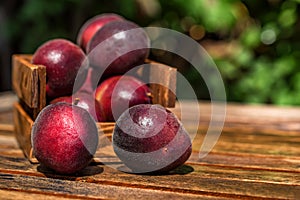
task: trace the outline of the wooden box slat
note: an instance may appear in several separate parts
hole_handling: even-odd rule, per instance
[[[171,68],[163,64],[154,62],[150,64],[153,66],[150,69],[150,77],[149,79],[150,87],[155,96],[153,96],[152,101],[165,107],[175,107],[176,97],[175,93],[176,93],[177,71],[175,68]]]
[[[15,103],[14,105],[13,112],[13,121],[14,119],[15,132],[16,138],[20,147],[25,155],[29,160],[29,161],[33,163],[37,163],[37,162],[36,158],[34,158],[32,149],[31,140],[31,131],[33,123],[33,121],[29,115],[27,114],[19,103]]]
[[[13,55],[12,70],[12,86],[17,95],[21,100],[25,102],[28,107],[33,109],[32,113],[34,119],[39,112],[46,104],[46,70],[45,66],[32,64],[30,61],[31,55]]]

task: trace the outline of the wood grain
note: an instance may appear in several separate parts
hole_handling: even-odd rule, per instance
[[[24,111],[22,107],[19,103],[15,103],[13,113],[14,111],[13,120],[14,118],[15,132],[16,138],[20,147],[23,151],[25,155],[29,160],[29,161],[33,163],[37,162],[37,161],[34,157],[31,142],[31,130],[33,125],[33,121],[29,115]]]
[[[35,119],[40,110],[46,105],[46,70],[45,66],[39,65],[35,65],[30,62],[30,55],[13,55],[12,60],[12,86],[18,97],[24,101],[28,107],[33,109],[33,119]]]
[[[150,87],[153,93],[152,100],[154,104],[159,104],[165,107],[175,107],[176,99],[176,80],[177,76],[176,72],[177,72],[176,68],[172,68],[160,63],[152,62],[151,61],[149,84],[150,82]]]
[[[160,190],[148,188],[135,187],[131,187],[127,185],[121,185],[117,183],[111,182],[105,182],[105,181],[96,183],[92,182],[91,183],[83,180],[79,181],[74,181],[32,176],[20,175],[13,175],[4,173],[0,173],[0,188],[4,189],[8,187],[16,191],[24,191],[29,192],[35,194],[47,195],[52,196],[76,198],[89,199],[138,199],[136,198],[150,199],[154,197],[154,196],[158,199],[198,199],[202,197],[209,198],[205,193],[201,194],[186,193],[185,191]],[[220,198],[211,196],[215,199],[222,199]],[[8,180],[14,180],[12,181],[6,181]]]
[[[18,100],[17,96],[15,95],[16,94],[10,91],[6,91],[8,92],[1,92],[0,95],[0,112],[2,112],[2,113],[6,111],[9,111],[12,107],[14,103],[14,102]]]
[[[167,174],[157,175],[136,175],[123,172],[119,170],[123,165],[113,152],[109,138],[100,146],[95,156],[95,160],[87,168],[76,174],[68,176],[58,174],[38,164],[33,164],[29,162],[18,145],[13,131],[7,128],[0,129],[0,196],[6,199],[93,199],[164,199],[168,198],[173,199],[297,199],[300,195],[300,131],[294,124],[300,120],[300,109],[296,107],[286,108],[272,106],[228,104],[225,119],[225,123],[221,135],[212,151],[204,158],[199,159],[199,152],[211,118],[211,105],[207,102],[194,103],[185,101],[183,106],[189,114],[196,106],[200,106],[200,123],[198,124],[192,113],[187,115],[186,126],[192,135],[197,134],[193,140],[193,153],[187,162],[182,166]],[[0,113],[0,123],[9,125],[13,122],[8,120],[3,116],[12,116],[12,108],[7,111]],[[103,124],[102,129],[112,130],[113,124]],[[173,109],[174,112],[181,112],[178,106]]]

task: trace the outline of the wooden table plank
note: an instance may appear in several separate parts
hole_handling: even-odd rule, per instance
[[[223,131],[220,136],[212,152],[250,153],[255,154],[277,155],[296,156],[300,156],[300,133],[297,135],[277,135],[257,133],[258,132],[246,133],[241,130],[234,132],[229,132]],[[206,133],[201,134],[200,132],[194,140],[194,144],[193,149],[195,150],[199,150],[203,142],[203,138]]]
[[[43,194],[30,192],[26,191],[16,190],[10,189],[12,190],[1,190],[0,188],[0,196],[4,198],[6,199],[4,200],[13,200],[20,199],[33,200],[37,200],[41,199],[46,200],[74,200],[79,198],[77,197],[73,197],[75,198],[69,197],[62,197],[58,195],[48,194]]]
[[[11,110],[14,102],[18,99],[14,92],[8,91],[6,92],[0,92],[0,117],[4,112],[9,111]],[[0,118],[1,120],[1,121],[6,119]]]
[[[198,199],[202,197],[208,197],[210,196],[214,199],[220,199],[218,196],[208,195],[204,192],[190,192],[182,190],[174,190],[171,188],[162,188],[158,189],[144,186],[139,184],[136,186],[131,183],[127,184],[109,181],[89,181],[89,179],[81,179],[76,181],[61,179],[16,174],[6,173],[1,172],[0,175],[0,188],[4,190],[8,188],[18,191],[26,191],[34,193],[38,193],[44,195],[48,194],[65,197],[80,197],[86,199],[93,199],[97,198],[104,199],[138,199],[136,198],[151,199],[153,196],[157,199],[165,199],[169,198],[174,199]]]
[[[101,165],[90,166],[83,171],[80,175],[73,177],[58,176],[52,172],[44,169],[39,169],[39,165],[32,165],[23,157],[16,158],[11,156],[4,156],[0,157],[1,162],[0,169],[10,169],[0,171],[0,172],[15,175],[21,174],[30,177],[47,177],[57,179],[86,182],[101,184],[103,183],[127,187],[150,188],[153,190],[161,190],[184,191],[184,193],[190,193],[205,194],[209,196],[215,196],[233,198],[253,198],[257,197],[274,198],[293,198],[300,190],[300,170],[296,173],[293,171],[280,171],[275,169],[251,168],[239,167],[241,168],[232,167],[233,163],[228,158],[228,156],[224,156],[224,166],[207,162],[208,158],[206,158],[206,162],[202,161],[193,161],[196,155],[193,155],[187,164],[182,168],[170,175],[166,176],[151,176],[133,175],[121,172],[110,167]],[[243,161],[247,163],[247,156]],[[170,176],[172,176],[172,180],[170,183]],[[241,191],[241,188],[248,189]],[[185,174],[185,170],[190,172]]]
[[[113,168],[122,165],[114,154],[110,145],[105,146],[97,151],[95,162],[91,163],[88,167],[76,175],[70,176],[59,175],[37,164],[30,164],[19,148],[14,135],[12,120],[11,109],[6,108],[0,112],[0,197],[7,199],[111,199],[135,199],[139,198],[148,199],[237,199],[297,199],[300,195],[300,130],[298,122],[300,122],[300,108],[251,105],[228,104],[224,127],[221,135],[215,147],[206,157],[199,159],[199,152],[209,121],[211,108],[209,103],[200,101],[201,117],[199,128],[192,114],[187,122],[186,127],[192,134],[198,133],[193,142],[193,151],[192,155],[185,165],[165,175],[136,175],[122,172]],[[185,107],[187,112],[192,112],[197,104],[186,101]],[[174,111],[179,113],[178,106]]]
[[[224,126],[225,130],[235,128],[242,128],[246,131],[248,130],[251,132],[256,131],[260,132],[269,131],[267,132],[273,131],[276,133],[280,134],[292,132],[300,132],[300,107],[283,106],[265,105],[246,105],[235,103],[227,103],[226,108],[225,124]],[[199,109],[200,113],[200,123],[203,127],[207,126],[211,119],[212,114],[212,110],[211,103],[206,101],[202,102],[188,101],[187,100],[183,102],[184,104],[184,111],[185,115],[188,120],[189,124],[193,126],[198,119],[194,119],[194,114],[195,110]],[[180,106],[178,103],[173,111],[179,115],[180,111]],[[215,104],[216,106],[219,104]]]
[[[121,187],[146,189],[157,191],[165,191],[203,196],[204,195],[211,196],[215,196],[227,198],[254,198],[258,197],[283,199],[286,198],[293,198],[300,193],[300,189],[299,178],[300,174],[295,175],[294,173],[284,172],[261,171],[218,167],[216,166],[208,166],[194,165],[189,163],[173,172],[171,175],[159,176],[135,175],[127,174],[103,165],[90,166],[76,176],[59,176],[50,171],[45,169],[41,169],[39,165],[24,164],[23,166],[17,166],[21,161],[12,159],[7,162],[11,167],[15,161],[15,169],[9,170],[4,170],[0,171],[0,188],[7,185],[5,179],[13,177],[13,180],[27,177],[28,181],[35,182],[38,186],[30,186],[30,188],[41,187],[41,184],[48,192],[49,188],[38,181],[43,178],[47,178],[54,179],[61,183],[66,180],[70,181],[66,184],[71,184],[71,181],[97,184],[101,187],[104,185],[109,185]],[[193,171],[189,173],[184,172],[188,166],[193,167]],[[81,195],[76,190],[70,193]],[[19,189],[12,184],[10,188]],[[1,187],[1,179],[4,179],[3,185]],[[58,188],[57,192],[65,192]],[[13,183],[20,187],[26,186],[19,186],[20,183]],[[92,190],[90,194],[95,194]],[[172,175],[172,181],[169,180]],[[50,182],[55,180],[49,180]],[[48,183],[52,187],[51,183]]]
[[[192,155],[189,162],[193,162],[193,164],[208,166],[218,166],[226,168],[239,168],[247,170],[247,169],[258,170],[262,170],[278,172],[290,172],[299,173],[300,169],[299,162],[300,162],[299,157],[275,156],[265,156],[249,154],[224,153],[223,153],[216,153],[212,152],[204,158],[200,159],[198,158],[197,154]]]

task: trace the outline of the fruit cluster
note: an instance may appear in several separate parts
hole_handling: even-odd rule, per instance
[[[68,174],[77,172],[88,165],[96,151],[98,146],[98,130],[95,122],[101,122],[116,121],[112,143],[116,154],[133,173],[160,172],[165,172],[173,169],[184,163],[189,157],[191,153],[191,142],[189,136],[176,116],[162,106],[151,104],[151,91],[144,81],[126,73],[144,62],[149,55],[150,41],[145,31],[136,24],[116,14],[106,13],[88,20],[79,31],[76,44],[61,38],[49,40],[40,46],[33,55],[31,63],[46,66],[46,73],[47,77],[46,90],[48,104],[39,114],[32,127],[32,145],[35,156],[42,164],[60,173]]]

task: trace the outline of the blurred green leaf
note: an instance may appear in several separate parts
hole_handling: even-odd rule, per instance
[[[278,42],[278,43],[276,47],[276,50],[278,55],[283,55],[290,54],[292,49],[292,45],[287,41],[282,41]]]
[[[202,10],[204,12],[201,12],[202,16],[203,22],[208,31],[218,31],[223,30],[221,29],[227,30],[233,26],[236,21],[236,19],[234,13],[234,8],[229,1],[200,1],[194,0],[194,2],[199,2],[199,6]]]
[[[296,67],[297,66],[295,60],[293,56],[285,56],[281,58],[280,58],[275,62],[273,67],[272,74],[274,78],[274,79],[283,78],[285,78],[283,77],[289,74],[292,74]]]
[[[260,40],[261,28],[257,25],[253,25],[249,27],[241,34],[240,39],[242,43],[243,44],[247,47],[251,48],[255,48],[256,47],[260,44]]]
[[[300,72],[296,73],[295,75],[293,75],[291,80],[292,84],[292,85],[295,90],[300,92]]]
[[[242,68],[246,68],[251,67],[252,62],[254,57],[253,53],[250,49],[245,47],[241,47],[241,48],[236,50],[234,54],[231,56],[233,56],[233,60],[235,61],[237,65],[241,66]]]
[[[297,20],[296,10],[292,8],[293,9],[287,9],[282,11],[279,15],[278,20],[279,24],[283,27],[288,27],[293,25]]]
[[[218,70],[219,69],[222,76],[228,78],[228,79],[232,79],[237,78],[237,77],[239,73],[238,69],[234,64],[227,60],[216,60],[216,65],[218,66]]]

